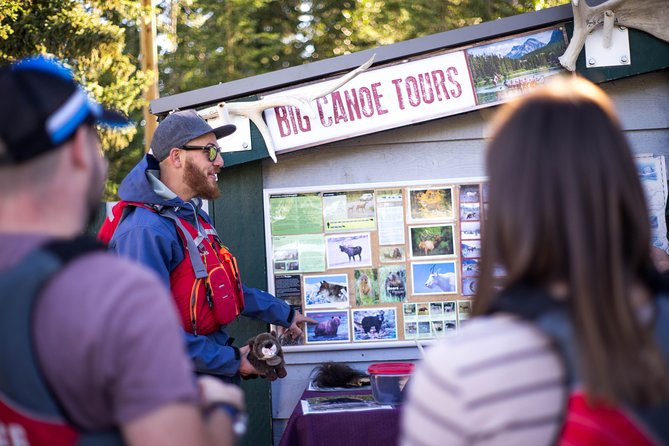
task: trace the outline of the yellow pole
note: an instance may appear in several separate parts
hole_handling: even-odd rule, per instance
[[[149,150],[152,137],[157,125],[156,117],[150,113],[149,104],[151,100],[158,98],[158,73],[156,39],[156,17],[154,5],[154,0],[141,0],[142,9],[146,12],[142,16],[140,28],[140,55],[143,73],[151,73],[152,81],[144,94],[147,104],[144,106],[143,113],[145,123],[144,132],[144,138],[145,152]]]

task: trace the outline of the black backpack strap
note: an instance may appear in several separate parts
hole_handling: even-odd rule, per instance
[[[54,240],[27,254],[18,264],[0,274],[0,340],[0,365],[12,364],[12,367],[0,366],[0,391],[21,409],[50,419],[63,421],[73,425],[62,409],[45,379],[37,359],[33,336],[33,316],[35,305],[44,287],[66,264],[83,255],[106,248],[92,237],[83,236],[70,240]],[[91,433],[89,438],[87,433],[82,433],[79,445],[89,444],[90,439],[97,439],[109,436],[106,434]],[[116,432],[114,442],[106,443],[106,437],[102,444],[121,444],[120,437]]]

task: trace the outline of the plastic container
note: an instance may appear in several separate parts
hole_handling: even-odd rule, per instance
[[[368,367],[368,372],[370,376],[373,398],[377,403],[382,404],[398,405],[402,403],[404,395],[404,389],[413,371],[414,363],[378,363],[372,364]]]

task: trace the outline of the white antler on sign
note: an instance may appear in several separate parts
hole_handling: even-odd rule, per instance
[[[605,31],[609,33],[604,38],[605,43],[610,41],[611,24],[615,21],[616,25],[642,30],[664,41],[669,41],[669,0],[609,0],[595,6],[589,6],[586,0],[572,0],[572,7],[574,18],[574,29],[572,38],[566,51],[558,60],[567,70],[574,71],[576,60],[585,42],[587,35],[601,23],[606,23]]]
[[[266,124],[262,116],[263,111],[272,107],[287,106],[292,106],[304,110],[308,110],[311,116],[315,118],[316,114],[311,104],[313,100],[320,98],[338,89],[370,66],[374,62],[375,54],[371,58],[358,68],[335,80],[325,88],[319,91],[314,92],[307,96],[279,96],[271,98],[261,98],[260,100],[247,102],[220,102],[217,107],[224,108],[229,114],[236,115],[248,118],[256,125],[262,136],[266,144],[268,153],[275,163],[277,160],[274,144]]]

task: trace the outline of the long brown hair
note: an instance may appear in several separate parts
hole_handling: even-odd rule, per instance
[[[483,235],[481,277],[473,314],[485,314],[493,305],[498,286],[506,287],[523,282],[548,289],[558,283],[567,290],[567,302],[578,341],[579,360],[585,389],[591,398],[609,402],[621,401],[644,404],[666,401],[669,396],[669,383],[666,366],[652,338],[651,328],[640,322],[631,298],[633,292],[649,295],[648,277],[651,270],[649,217],[634,161],[611,102],[602,90],[582,78],[563,78],[502,108],[497,116],[494,136],[489,145],[486,161],[489,179],[489,206]],[[499,266],[503,271],[503,278],[494,277]]]

